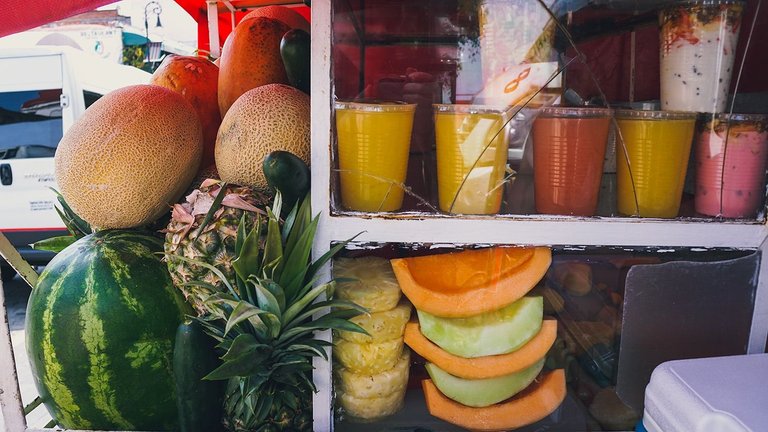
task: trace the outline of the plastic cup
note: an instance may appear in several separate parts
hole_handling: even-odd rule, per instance
[[[533,125],[533,149],[536,210],[540,213],[587,216],[592,216],[596,212],[612,110],[600,108],[557,108],[551,107],[542,109]]]
[[[765,181],[766,163],[768,159],[768,115],[721,114],[704,120],[698,130],[695,144],[696,176],[695,209],[700,214],[730,218],[754,218],[765,194]]]
[[[696,117],[696,113],[630,110],[617,110],[616,115],[619,132],[617,139],[617,201],[619,214],[645,217],[674,218],[678,215],[692,142]]]
[[[335,102],[341,198],[342,206],[348,210],[373,212],[378,211],[396,211],[402,206],[413,122],[416,105],[392,102],[363,103],[359,102]]]
[[[668,110],[702,112],[711,113],[724,111],[728,97],[744,2],[733,0],[702,0],[683,3],[664,9],[660,13],[660,50],[661,109]]]
[[[508,147],[508,117],[505,110],[476,105],[464,105],[434,104],[439,208],[444,212],[464,214],[494,214],[499,212],[502,198]]]

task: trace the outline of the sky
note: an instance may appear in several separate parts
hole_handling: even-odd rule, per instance
[[[151,12],[148,15],[149,31],[151,36],[156,36],[160,38],[168,38],[191,45],[196,46],[197,36],[197,25],[190,15],[186,12],[176,3],[172,0],[155,0],[161,6],[160,19],[163,26],[159,28],[155,27],[157,20],[157,15]],[[118,9],[118,13],[125,16],[130,16],[132,20],[132,26],[140,29],[144,29],[144,23],[145,9],[151,0],[125,0],[100,8],[101,9]],[[146,10],[152,11],[152,7]]]

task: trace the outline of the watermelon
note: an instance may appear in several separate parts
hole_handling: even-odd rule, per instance
[[[43,272],[29,299],[26,316],[26,346],[36,387],[46,407],[59,425],[67,429],[112,430],[173,430],[178,428],[174,381],[172,369],[174,338],[177,327],[191,310],[172,283],[166,264],[161,261],[162,241],[152,236],[129,230],[106,230],[85,236],[56,255]]]

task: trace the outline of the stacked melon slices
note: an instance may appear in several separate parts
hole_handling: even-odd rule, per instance
[[[543,298],[525,296],[545,274],[551,261],[551,251],[547,248],[494,247],[443,254],[391,260],[392,267],[402,290],[416,308],[419,321],[407,323],[404,340],[409,347],[427,360],[426,369],[431,379],[423,380],[422,385],[429,412],[436,417],[471,430],[509,430],[539,421],[557,409],[565,397],[565,377],[562,369],[542,373],[546,354],[556,338],[556,321],[543,319]]]
[[[393,414],[402,407],[409,375],[410,363],[410,351],[404,347],[403,335],[406,324],[410,318],[412,306],[403,296],[388,259],[376,257],[340,258],[334,261],[333,269],[334,277],[338,282],[335,297],[352,301],[366,308],[369,313],[349,319],[367,331],[368,335],[344,331],[334,334],[334,357],[337,364],[333,369],[337,403],[341,406],[345,417],[360,421],[374,421]]]

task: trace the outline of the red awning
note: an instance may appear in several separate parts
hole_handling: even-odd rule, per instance
[[[0,37],[24,31],[55,21],[93,10],[101,6],[114,3],[114,0],[39,0],[35,1],[23,0],[0,0]],[[206,0],[175,0],[198,24],[198,48],[209,52],[208,16]],[[228,3],[238,10],[273,4],[298,4],[301,0],[229,0]],[[219,6],[218,22],[219,34],[219,39],[222,44],[232,29],[232,15],[222,1]],[[311,10],[305,6],[300,6],[295,9],[309,20]],[[239,22],[246,12],[235,12],[235,22]]]
[[[0,0],[0,37],[28,30],[48,23],[93,10],[97,8],[114,2],[114,0],[66,0],[46,1],[40,0],[36,1],[22,0]]]

